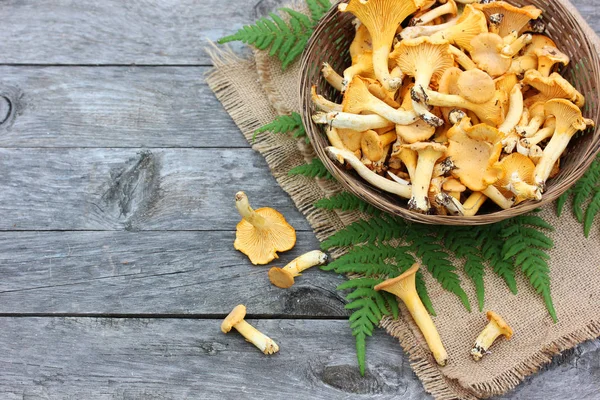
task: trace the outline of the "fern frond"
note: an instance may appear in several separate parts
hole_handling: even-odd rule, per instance
[[[585,214],[584,225],[584,233],[586,237],[589,237],[590,232],[594,221],[596,217],[600,211],[600,191],[597,191],[589,204]]]
[[[500,222],[495,224],[487,226],[486,229],[481,229],[479,233],[482,241],[481,248],[481,254],[484,260],[490,264],[494,272],[503,279],[512,293],[516,295],[518,291],[515,275],[515,263],[504,260],[503,249],[503,241],[500,234],[507,222]]]
[[[416,275],[416,289],[419,296],[424,305],[427,310],[432,316],[436,316],[435,309],[434,311],[433,305],[429,296],[423,276],[421,271],[418,271]]]
[[[247,25],[240,29],[235,34],[218,39],[218,43],[222,44],[235,41],[240,41],[261,50],[269,50],[270,56],[275,56],[281,61],[284,71],[302,53],[318,21],[329,9],[331,5],[328,0],[307,0],[307,4],[311,13],[311,17],[288,8],[279,9],[279,13],[285,13],[290,20],[287,24],[280,15],[271,12],[268,17],[260,18],[254,25]]]
[[[329,198],[322,199],[315,203],[315,207],[329,210],[352,211],[360,211],[370,215],[380,215],[381,211],[350,193],[346,192],[344,192],[334,195]]]
[[[573,199],[572,203],[573,213],[579,222],[583,222],[586,211],[585,211],[584,207],[600,184],[600,156],[598,156],[584,175],[568,192],[560,198],[558,204],[559,212],[562,212],[562,208],[568,199],[568,197],[572,195]]]
[[[314,158],[311,163],[298,166],[290,170],[288,174],[291,176],[300,175],[312,178],[317,178],[334,180],[335,179],[326,168],[320,159]]]
[[[294,138],[299,138],[304,137],[308,143],[308,138],[300,114],[294,112],[290,115],[281,115],[276,117],[274,121],[257,129],[254,133],[253,138],[253,142],[258,134],[266,132],[279,133],[292,133]]]
[[[556,213],[559,218],[561,216],[565,206],[572,193],[572,189],[569,189],[560,196],[556,201]]]
[[[366,242],[371,243],[381,242],[396,238],[402,237],[407,230],[408,224],[403,220],[388,215],[382,214],[366,220],[360,220],[349,225],[337,232],[321,243],[322,250],[328,250],[334,247],[344,247],[364,243]]]
[[[500,236],[506,239],[503,245],[502,254],[505,261],[511,260],[515,265],[519,266],[537,293],[542,295],[547,309],[554,322],[558,321],[554,307],[550,290],[550,281],[548,261],[549,257],[545,251],[553,247],[553,241],[545,235],[544,231],[551,230],[551,226],[539,216],[533,215],[527,215],[514,218],[502,223]]]

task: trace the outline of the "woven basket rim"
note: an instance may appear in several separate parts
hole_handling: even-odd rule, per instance
[[[483,225],[497,222],[533,211],[555,200],[579,180],[592,163],[600,150],[600,100],[588,114],[593,112],[596,126],[586,135],[592,135],[591,141],[584,150],[578,149],[578,161],[575,171],[569,175],[560,176],[560,182],[553,186],[554,181],[550,181],[549,188],[541,201],[529,200],[507,210],[500,210],[470,217],[421,214],[408,210],[405,199],[396,198],[393,202],[392,195],[384,193],[357,176],[355,172],[343,169],[326,155],[325,147],[322,143],[322,127],[313,122],[312,117],[313,108],[311,104],[310,88],[315,82],[310,82],[309,67],[313,61],[313,48],[332,23],[336,23],[340,15],[336,6],[343,1],[337,1],[325,16],[320,20],[307,44],[301,59],[301,72],[300,89],[302,109],[301,115],[308,136],[319,158],[327,169],[346,190],[372,205],[384,211],[414,222],[438,225]],[[551,16],[554,20],[557,16],[579,28],[580,32],[564,32],[576,34],[577,38],[585,47],[591,57],[589,63],[593,66],[600,66],[600,48],[585,33],[576,16],[560,3],[552,0],[548,3],[560,12]],[[600,68],[593,75],[600,83]],[[318,60],[319,64],[329,60]],[[583,93],[587,100],[589,94]]]

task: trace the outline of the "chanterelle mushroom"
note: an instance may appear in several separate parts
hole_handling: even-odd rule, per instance
[[[374,162],[379,161],[385,155],[384,150],[387,146],[396,141],[397,135],[393,130],[382,135],[378,135],[374,130],[370,130],[362,133],[361,148],[363,156]]]
[[[420,267],[420,264],[414,264],[409,270],[396,278],[390,279],[381,283],[374,287],[375,291],[383,290],[395,295],[403,301],[418,327],[421,331],[436,361],[441,366],[447,365],[448,356],[437,330],[432,320],[422,302],[416,290],[416,274]]]
[[[467,5],[456,24],[448,28],[438,32],[431,36],[432,39],[437,40],[446,40],[460,48],[470,51],[472,50],[471,42],[473,38],[482,33],[488,31],[487,26],[487,22],[485,16],[482,12],[477,10],[471,5]]]
[[[584,119],[580,109],[569,101],[562,99],[555,99],[547,102],[545,106],[546,115],[556,117],[556,130],[550,141],[544,150],[542,157],[535,169],[535,183],[543,188],[555,164],[559,159],[565,150],[574,134],[579,131],[584,130],[589,126],[593,126],[594,122],[588,119]]]
[[[487,317],[489,321],[488,324],[477,338],[474,346],[471,351],[471,355],[475,361],[479,361],[487,352],[494,342],[499,336],[504,336],[508,340],[513,336],[513,329],[503,320],[501,316],[492,311],[487,311]]]
[[[541,101],[544,102],[548,100],[559,98],[560,99],[566,99],[571,101],[581,108],[585,105],[585,99],[583,95],[565,79],[557,73],[553,73],[548,77],[543,76],[539,71],[534,70],[527,71],[523,80],[523,83],[529,85],[541,92],[541,93],[529,99],[530,103]]]
[[[372,39],[373,57],[373,65],[375,74],[377,78],[387,90],[394,91],[400,87],[402,80],[397,78],[392,78],[388,66],[388,58],[398,26],[410,15],[419,9],[426,2],[423,0],[407,0],[403,1],[389,0],[350,0],[350,3],[341,3],[337,8],[342,12],[350,12],[356,16],[367,28]]]
[[[490,33],[486,32],[479,35],[474,38],[471,43],[472,49],[470,53],[474,62],[478,65],[479,68],[489,73],[491,76],[496,77],[502,75],[508,71],[512,63],[512,58],[502,54],[502,50],[504,47],[504,42],[501,36],[494,33]]]
[[[234,244],[234,248],[247,255],[253,264],[266,264],[278,257],[277,252],[281,252],[289,250],[294,247],[296,240],[296,233],[294,228],[288,224],[283,215],[271,208],[266,207],[255,210],[252,209],[244,192],[238,192],[235,197],[236,207],[243,218],[237,225],[236,238]]]
[[[318,250],[316,250],[304,254],[298,257],[289,263],[283,268],[272,267],[269,271],[268,275],[272,284],[280,288],[290,288],[294,283],[294,278],[301,275],[303,271],[314,266],[322,265],[327,262],[328,256],[324,253]]]
[[[480,104],[489,101],[494,95],[496,89],[494,80],[486,73],[478,69],[472,69],[460,74],[457,83],[460,94],[466,99],[474,103]]]
[[[433,142],[421,142],[403,146],[418,153],[417,166],[412,184],[412,196],[408,203],[409,209],[420,212],[425,213],[429,212],[430,206],[428,199],[428,192],[433,174],[435,163],[446,154],[447,146]]]
[[[243,305],[237,305],[224,320],[221,325],[221,331],[226,334],[234,328],[249,342],[253,344],[265,354],[273,354],[279,351],[279,346],[270,338],[263,334],[244,320],[246,313],[246,307]]]
[[[494,185],[502,190],[512,192],[516,197],[515,203],[530,199],[541,200],[542,198],[541,190],[535,184],[534,176],[535,164],[528,157],[518,153],[514,153],[504,158],[496,165],[503,170],[502,177]]]
[[[496,31],[502,38],[510,34],[514,31],[519,32],[527,25],[530,20],[535,20],[542,14],[542,10],[538,9],[534,6],[516,7],[504,1],[494,1],[483,4],[474,4],[475,8],[482,11],[490,20],[493,24],[495,19],[491,16],[501,16],[495,28]]]

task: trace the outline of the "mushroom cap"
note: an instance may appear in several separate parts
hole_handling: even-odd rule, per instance
[[[447,69],[440,79],[438,83],[438,90],[440,93],[454,95],[459,95],[460,91],[458,87],[458,81],[463,72],[462,70],[456,67],[451,68]],[[449,114],[455,108],[446,107],[441,108],[445,121],[449,121]]]
[[[385,138],[389,133],[393,132],[393,130],[383,135],[379,134],[373,130],[370,130],[362,133],[361,146],[363,156],[374,162],[381,160],[385,154],[384,149],[390,142],[395,140],[395,133],[391,137],[389,141],[388,138]],[[382,143],[382,136],[387,140]]]
[[[542,96],[536,100],[541,101],[555,99],[567,99],[573,101],[577,106],[582,107],[585,103],[585,99],[583,95],[577,91],[575,87],[560,75],[558,73],[554,73],[547,77],[543,76],[538,70],[530,70],[525,73],[523,83],[531,86],[540,92]]]
[[[294,228],[288,224],[283,215],[277,211],[271,208],[265,207],[254,211],[265,219],[264,227],[258,228],[243,219],[237,224],[236,239],[234,243],[234,248],[247,255],[252,263],[261,265],[266,264],[278,257],[277,252],[281,252],[289,250],[294,247],[296,240],[296,233]]]
[[[494,322],[498,327],[506,338],[507,340],[511,338],[513,334],[513,330],[512,329],[504,320],[501,316],[496,313],[492,311],[488,311],[486,314],[487,318],[490,322]]]
[[[413,143],[421,141],[425,141],[435,134],[436,128],[430,125],[420,118],[419,120],[409,125],[396,125],[396,134],[402,139],[404,143]],[[413,110],[413,104],[410,91],[408,89],[403,99],[402,108],[408,111]]]
[[[287,270],[282,268],[274,267],[269,270],[268,275],[270,280],[272,284],[280,288],[286,289],[294,285],[294,276]]]
[[[480,124],[469,128],[470,119],[464,118],[460,123],[448,131],[449,144],[447,156],[451,158],[456,168],[452,170],[451,174],[472,191],[479,192],[484,190],[499,179],[501,171],[495,165],[498,161],[502,151],[502,134],[495,128],[486,124]]]
[[[562,99],[554,99],[547,102],[545,106],[545,112],[547,117],[552,116],[556,117],[556,131],[573,135],[578,131],[586,129],[590,121],[584,119],[579,108],[569,101]]]
[[[503,158],[500,162],[496,164],[502,171],[502,177],[494,184],[503,195],[509,198],[514,196],[512,192],[505,188],[510,185],[513,180],[521,181],[529,185],[534,186],[535,184],[535,163],[528,157],[522,154],[515,152]],[[516,200],[518,202],[528,198],[524,197]],[[536,198],[532,196],[531,198]]]
[[[395,278],[389,279],[375,286],[373,290],[379,291],[381,290],[388,291],[397,295],[399,294],[394,291],[393,293],[391,290],[397,289],[401,290],[404,282],[407,278],[412,276],[416,274],[420,268],[420,264],[416,263],[412,265],[412,267],[399,276]]]
[[[488,74],[481,70],[477,69],[472,69],[461,74],[457,82],[457,85],[461,95],[468,100],[474,103],[480,104],[489,101],[494,95],[496,89],[494,81]]]
[[[348,129],[344,129],[338,128],[338,134],[342,142],[346,148],[353,152],[361,149],[361,143],[363,132]],[[388,129],[390,128],[385,128]]]
[[[447,178],[442,185],[443,190],[450,192],[462,192],[466,191],[467,187],[463,185],[460,181],[454,178]]]
[[[547,46],[557,48],[556,43],[552,39],[545,35],[541,34],[532,34],[532,39],[531,43],[526,46],[523,50],[523,55],[535,55],[535,51],[542,48]]]
[[[367,109],[369,103],[376,97],[371,94],[369,89],[370,81],[359,76],[354,76],[350,83],[349,83],[343,98],[342,107],[343,112],[359,114]]]
[[[503,75],[505,73],[509,70],[512,63],[512,58],[501,55],[501,51],[504,46],[504,41],[500,35],[493,33],[485,32],[473,38],[471,42],[472,48],[471,54],[473,61],[477,64],[479,68],[485,71],[494,77]]]
[[[464,9],[456,24],[431,36],[432,38],[439,39],[444,39],[457,46],[468,51],[472,50],[471,42],[473,38],[482,33],[488,31],[487,21],[484,13],[474,8],[472,4],[467,4]]]
[[[407,144],[403,146],[407,148],[415,151],[418,153],[425,151],[432,151],[440,153],[440,155],[438,158],[445,154],[448,148],[444,145],[436,142],[418,142],[420,143]]]
[[[549,46],[545,46],[541,48],[534,50],[534,54],[538,57],[539,61],[539,67],[542,68],[548,63],[553,65],[559,63],[564,65],[568,65],[570,61],[570,58],[555,47]]]
[[[504,1],[496,1],[485,4],[474,4],[475,8],[482,11],[488,18],[492,15],[499,14],[504,15],[498,27],[498,34],[503,37],[508,35],[515,31],[519,32],[527,25],[530,20],[539,18],[543,11],[533,6],[517,7],[510,4]]]
[[[409,76],[416,77],[424,77],[428,82],[432,79],[436,80],[440,78],[446,69],[453,67],[454,63],[454,58],[450,51],[449,43],[445,40],[432,38],[427,36],[423,36],[415,39],[406,39],[401,41],[390,55],[390,59],[393,59],[404,73]]]
[[[223,321],[221,325],[221,330],[223,333],[227,333],[237,324],[243,320],[246,314],[246,306],[239,304],[241,305],[236,306]]]
[[[359,24],[356,30],[355,37],[353,41],[350,46],[350,50],[349,51],[352,59],[361,54],[372,51],[372,41],[367,27],[363,24]]]
[[[501,91],[505,93],[510,93],[514,87],[518,82],[518,78],[517,78],[516,74],[505,74],[495,80],[496,89]]]

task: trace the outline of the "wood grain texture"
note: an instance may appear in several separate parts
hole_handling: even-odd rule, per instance
[[[336,318],[348,316],[343,295],[334,288],[345,280],[340,276],[313,268],[306,271],[292,288],[284,290],[270,284],[267,274],[269,266],[253,266],[243,254],[233,249],[235,231],[220,232],[0,232],[0,314],[95,314],[204,315],[225,315],[239,303],[247,305],[250,314],[275,316],[318,316]],[[279,259],[270,264],[282,267],[299,255],[318,248],[318,242],[312,233],[302,231],[298,236],[298,243],[292,251],[281,253]]]
[[[102,1],[90,0],[73,1],[67,0],[57,0],[45,3],[42,10],[36,0],[8,0],[1,3],[4,38],[0,43],[0,63],[37,64],[148,64],[207,65],[211,62],[204,50],[206,39],[215,41],[256,20],[258,16],[255,10],[258,0],[237,0],[233,1],[211,0],[200,1],[192,0],[106,0]]]
[[[5,67],[0,67],[0,123],[0,147],[218,147],[225,146],[229,148],[249,147],[248,143],[205,83],[203,75],[209,68],[145,67]]]
[[[282,350],[277,354],[267,357],[232,330],[227,336],[220,332],[220,320],[56,318],[1,318],[0,346],[3,350],[0,356],[0,398],[8,400],[49,398],[58,399],[216,399],[388,399],[428,399],[413,373],[396,340],[379,330],[369,342],[368,375],[362,379],[359,374],[354,353],[354,339],[349,333],[346,321],[290,320],[248,320],[257,328],[274,339]]]
[[[126,149],[0,149],[0,214],[0,230],[196,230],[205,231],[234,229],[240,218],[234,204],[234,194],[240,190],[246,191],[252,205],[256,208],[270,206],[280,211],[297,230],[310,231],[309,224],[271,175],[264,159],[251,149],[156,149],[148,150]]]

